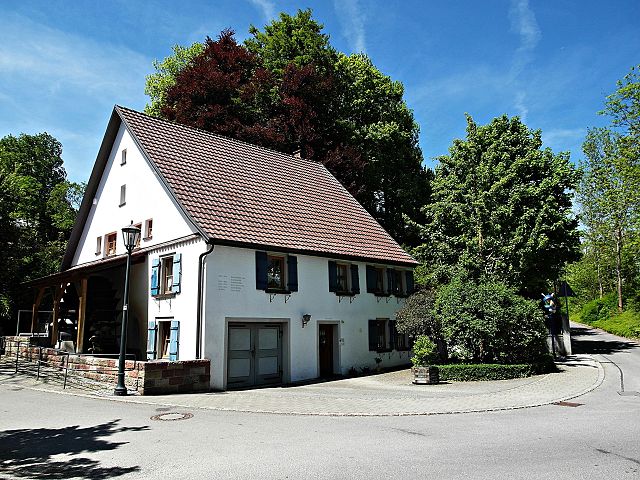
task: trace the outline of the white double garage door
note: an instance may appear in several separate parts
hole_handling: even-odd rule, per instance
[[[228,328],[227,388],[237,388],[281,383],[283,378],[283,325],[271,323],[229,323]]]

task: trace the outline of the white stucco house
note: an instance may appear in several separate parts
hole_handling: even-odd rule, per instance
[[[405,252],[321,164],[155,118],[116,105],[111,117],[71,236],[60,273],[33,283],[37,288],[53,287],[54,313],[75,326],[66,334],[74,340],[76,351],[111,351],[118,343],[125,252],[120,228],[132,222],[142,228],[140,244],[133,256],[128,337],[129,351],[149,360],[184,360],[206,358],[211,360],[211,387],[218,389],[293,382],[375,366],[377,356],[385,367],[409,363],[408,338],[395,332],[395,313],[413,288],[414,259]]]

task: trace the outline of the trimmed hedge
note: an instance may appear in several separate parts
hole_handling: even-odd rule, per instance
[[[458,364],[438,365],[440,378],[441,381],[468,381],[499,380],[528,377],[535,374],[548,373],[556,370],[553,360],[549,361],[545,359],[545,361],[537,364],[516,364],[512,365],[498,364]]]

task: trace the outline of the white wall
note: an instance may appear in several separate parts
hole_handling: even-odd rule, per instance
[[[201,253],[207,250],[207,246],[201,238],[196,238],[155,249],[149,252],[147,259],[147,289],[146,293],[148,300],[148,320],[176,320],[180,322],[179,339],[179,360],[196,359],[196,331],[198,276],[198,260]],[[180,293],[166,297],[151,297],[150,292],[151,267],[154,259],[167,255],[172,255],[178,253],[182,254],[181,262],[182,268]],[[146,325],[145,328],[144,338],[146,338]]]
[[[394,296],[377,299],[375,295],[366,292],[366,262],[356,262],[359,268],[359,280],[361,293],[355,296],[351,304],[346,296],[339,303],[339,297],[328,291],[328,258],[297,255],[299,291],[293,292],[285,304],[285,295],[278,294],[271,301],[268,293],[256,289],[255,268],[255,250],[220,246],[216,246],[214,252],[206,257],[206,287],[204,336],[206,357],[211,359],[212,386],[217,389],[225,389],[226,375],[226,326],[229,321],[281,321],[287,323],[288,338],[282,339],[285,346],[284,358],[289,364],[284,366],[286,380],[295,381],[316,378],[319,374],[319,354],[318,339],[319,323],[336,323],[341,344],[339,348],[340,372],[345,373],[353,366],[357,368],[364,366],[375,367],[375,356],[383,357],[383,366],[394,366],[408,363],[408,352],[375,353],[369,351],[368,336],[368,320],[379,318],[395,319],[395,313],[404,303],[404,299],[398,299]],[[312,318],[309,324],[302,329],[302,314],[310,314]]]
[[[121,231],[122,227],[129,224],[133,220],[134,224],[142,223],[144,237],[144,221],[153,218],[153,238],[149,240],[141,240],[141,247],[147,247],[195,233],[195,229],[191,223],[182,213],[138,148],[123,123],[115,140],[82,234],[72,262],[72,266],[97,260],[103,258],[105,252],[104,235],[117,231],[117,254],[125,253]],[[120,206],[120,193],[121,185],[126,185],[126,205]],[[103,237],[102,253],[96,256],[96,240],[98,236]],[[126,165],[121,165],[121,151],[127,149]]]

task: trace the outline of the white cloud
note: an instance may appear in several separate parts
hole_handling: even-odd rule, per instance
[[[261,9],[264,16],[267,21],[270,21],[275,18],[276,14],[275,13],[275,6],[273,1],[267,0],[250,0],[253,5]]]
[[[62,32],[17,15],[7,15],[0,20],[0,78],[5,86],[14,82],[24,82],[24,89],[36,88],[30,92],[35,95],[57,95],[61,90],[70,89],[79,90],[84,94],[116,95],[125,101],[140,89],[146,73],[150,70],[151,60],[127,48],[108,44],[101,44],[86,38]]]
[[[525,102],[526,97],[526,93],[523,91],[521,91],[516,93],[515,105],[514,105],[518,115],[524,124],[527,122],[527,117],[529,110]]]
[[[519,47],[516,51],[512,67],[512,74],[515,76],[519,75],[527,64],[531,62],[533,52],[541,38],[541,32],[534,13],[530,8],[528,0],[512,0],[509,15],[511,26],[511,30],[519,35],[520,39]]]
[[[365,28],[365,23],[366,17],[359,5],[357,0],[334,0],[334,6],[341,24],[343,33],[348,40],[352,50],[357,53],[366,53]]]

